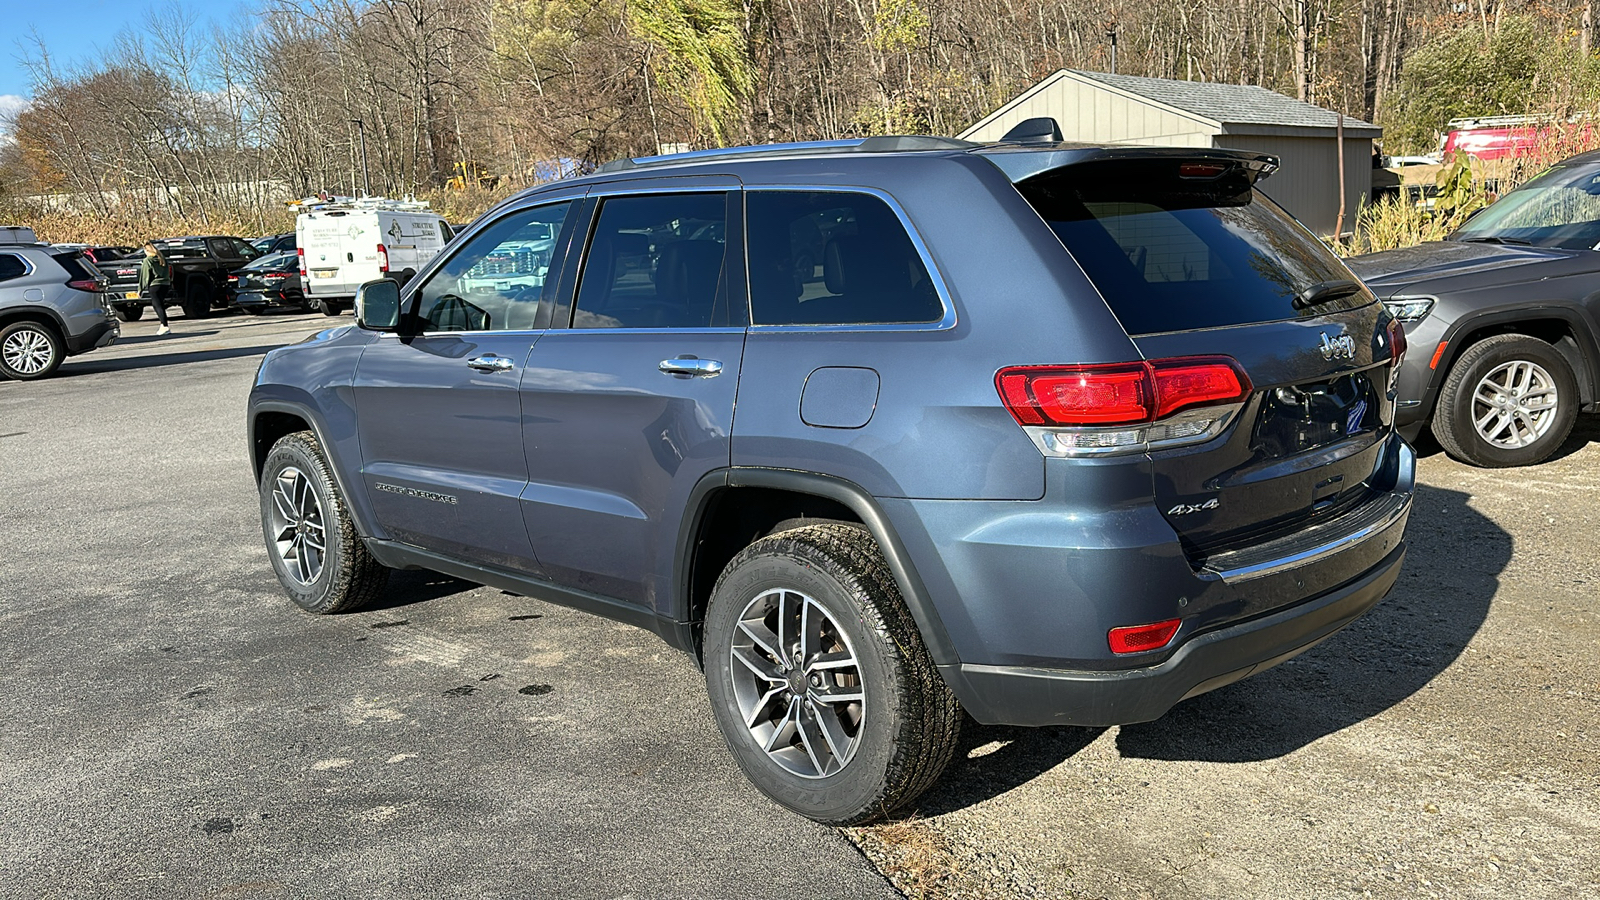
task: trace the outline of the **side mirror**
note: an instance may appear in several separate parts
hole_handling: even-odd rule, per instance
[[[385,332],[398,331],[400,316],[400,285],[391,279],[381,279],[360,285],[356,294],[354,311],[357,324],[363,329]]]

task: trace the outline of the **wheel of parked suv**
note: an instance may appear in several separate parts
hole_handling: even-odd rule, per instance
[[[15,380],[29,380],[47,377],[58,368],[65,356],[63,342],[52,328],[40,322],[25,320],[12,323],[0,330],[0,373]]]
[[[942,774],[959,738],[962,709],[937,672],[875,540],[862,528],[846,524],[821,524],[783,531],[752,543],[728,564],[716,583],[705,619],[705,670],[713,713],[739,766],[759,789],[784,806],[827,825],[857,824],[884,817],[912,802]]]
[[[119,319],[125,322],[135,322],[142,318],[144,311],[143,305],[129,305],[119,305],[114,308],[116,314]]]
[[[337,304],[326,300],[318,300],[316,303],[318,309],[324,316],[333,317],[340,315],[341,311],[341,307]]]
[[[197,279],[191,279],[186,288],[181,305],[186,317],[193,319],[199,319],[209,317],[211,309],[211,292],[204,284]]]
[[[1432,429],[1443,448],[1454,458],[1482,467],[1506,467],[1536,464],[1548,458],[1565,441],[1575,422],[1579,398],[1573,371],[1557,349],[1544,341],[1522,335],[1508,334],[1488,338],[1469,346],[1451,368],[1440,394]]]
[[[267,550],[278,579],[294,602],[311,613],[328,614],[353,610],[374,599],[386,583],[389,570],[371,557],[356,531],[315,436],[309,431],[287,435],[274,445],[267,458],[260,483],[260,509]]]

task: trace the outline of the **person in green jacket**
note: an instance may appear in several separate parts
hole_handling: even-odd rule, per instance
[[[171,294],[172,287],[169,266],[165,258],[153,243],[147,243],[144,247],[145,257],[141,264],[139,280],[141,294],[147,297],[160,322],[156,335],[165,335],[171,331],[166,315],[165,306]]]

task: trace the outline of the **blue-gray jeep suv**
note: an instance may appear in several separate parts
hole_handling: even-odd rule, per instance
[[[1413,490],[1414,454],[1393,429],[1393,383],[1404,340],[1378,301],[1312,236],[1253,187],[1276,160],[1236,151],[874,138],[619,161],[592,175],[530,189],[492,209],[405,287],[384,280],[363,286],[356,322],[267,355],[248,403],[249,440],[270,559],[292,600],[313,613],[346,611],[378,595],[389,568],[425,568],[647,627],[702,662],[712,711],[739,766],[775,801],[824,823],[859,823],[902,809],[938,778],[956,746],[963,710],[981,723],[1109,725],[1154,720],[1179,701],[1257,672],[1316,645],[1376,604],[1396,582]]]

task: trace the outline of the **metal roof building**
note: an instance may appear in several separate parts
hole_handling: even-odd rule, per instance
[[[963,132],[959,137],[977,141],[996,141],[1012,127],[1029,118],[1045,116],[1056,119],[1066,141],[1239,149],[1273,154],[1281,159],[1281,170],[1261,183],[1261,189],[1321,236],[1333,233],[1338,213],[1337,113],[1255,86],[1182,81],[1063,69],[1055,72]],[[1382,136],[1380,127],[1347,116],[1344,120],[1346,203],[1344,230],[1351,231],[1359,205],[1370,195],[1373,141]]]

